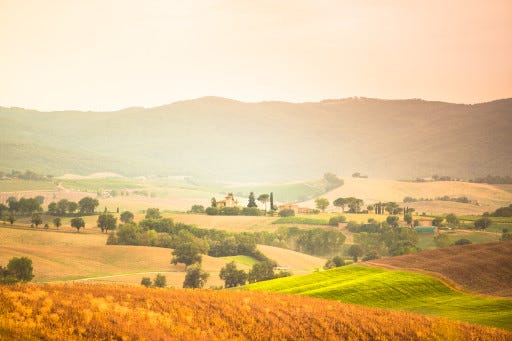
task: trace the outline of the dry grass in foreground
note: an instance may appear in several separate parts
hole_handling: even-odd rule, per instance
[[[474,340],[511,340],[512,332],[408,313],[369,308],[300,296],[274,294],[262,292],[194,290],[152,289],[139,287],[75,284],[20,285],[0,287],[0,339],[19,340],[43,339],[56,340],[98,339],[195,340],[212,340],[243,339],[260,340],[279,339],[330,340],[339,339],[362,340],[423,340],[427,339]]]
[[[456,246],[426,251],[420,253],[374,260],[364,263],[372,266],[400,268],[402,269],[426,271],[436,273],[448,279],[466,290],[483,294],[506,297],[512,297],[512,241]]]

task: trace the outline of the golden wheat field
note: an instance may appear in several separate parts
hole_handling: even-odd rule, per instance
[[[312,298],[259,292],[199,290],[155,289],[125,286],[76,284],[29,284],[0,287],[0,338],[12,340],[186,340],[338,340],[494,340],[510,340],[512,333],[507,331],[408,313],[369,308]]]

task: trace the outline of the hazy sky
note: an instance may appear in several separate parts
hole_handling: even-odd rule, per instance
[[[265,1],[259,0],[195,1],[21,0],[0,0],[0,106],[16,106],[46,110],[55,109],[109,110],[132,106],[154,106],[191,98],[214,95],[246,101],[281,100],[296,102],[355,96],[386,98],[420,98],[453,102],[474,103],[512,96],[512,0],[453,0],[417,1],[413,0]]]

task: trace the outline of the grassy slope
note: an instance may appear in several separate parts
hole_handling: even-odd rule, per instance
[[[378,259],[367,263],[377,266],[390,266],[404,269],[419,270],[433,272],[449,279],[464,289],[480,293],[512,298],[512,241],[459,246],[427,251],[416,254]]]
[[[248,339],[253,340],[300,340],[332,340],[337,339],[360,340],[422,340],[429,339],[472,340],[506,340],[512,337],[511,332],[413,314],[376,309],[320,300],[307,297],[240,291],[170,290],[101,285],[25,285],[0,288],[0,339],[20,340],[33,339],[75,340],[82,339],[92,339],[204,340]]]
[[[29,229],[23,230],[0,227],[0,239],[2,243],[0,250],[0,264],[4,265],[13,257],[27,256],[32,259],[35,276],[34,280],[38,282],[72,280],[77,279],[94,278],[94,281],[133,284],[139,284],[143,276],[154,277],[154,272],[160,272],[166,275],[169,286],[181,287],[185,276],[184,266],[180,264],[176,266],[170,263],[172,250],[163,248],[135,246],[106,245],[106,235],[89,231],[78,233],[66,231],[59,232]],[[203,269],[211,274],[207,285],[219,286],[223,284],[218,275],[220,270],[229,260],[218,258],[203,256]],[[237,263],[239,268],[248,269],[247,265]]]
[[[503,328],[512,329],[512,301],[505,299],[498,299],[484,298],[458,292],[449,288],[438,280],[425,275],[401,271],[393,271],[352,265],[344,267],[302,276],[297,276],[257,283],[247,286],[248,290],[259,290],[303,295],[369,306],[408,311],[429,315],[446,317],[451,319]]]
[[[41,190],[52,190],[56,189],[56,185],[54,183],[46,181],[34,181],[15,179],[11,179],[7,180],[0,180],[0,192],[24,191]]]

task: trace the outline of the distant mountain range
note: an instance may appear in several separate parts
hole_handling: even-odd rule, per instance
[[[42,112],[17,108],[0,108],[0,170],[31,170],[58,175],[66,173],[85,174],[96,172],[112,172],[128,175],[191,175],[201,178],[225,181],[281,181],[320,177],[326,170],[345,177],[356,171],[371,177],[398,178],[414,178],[436,174],[470,178],[489,174],[512,175],[512,98],[471,105],[417,100],[389,100],[354,98],[307,103],[266,102],[248,103],[216,97],[205,97],[152,108],[131,108],[110,112],[92,112],[70,111]]]

